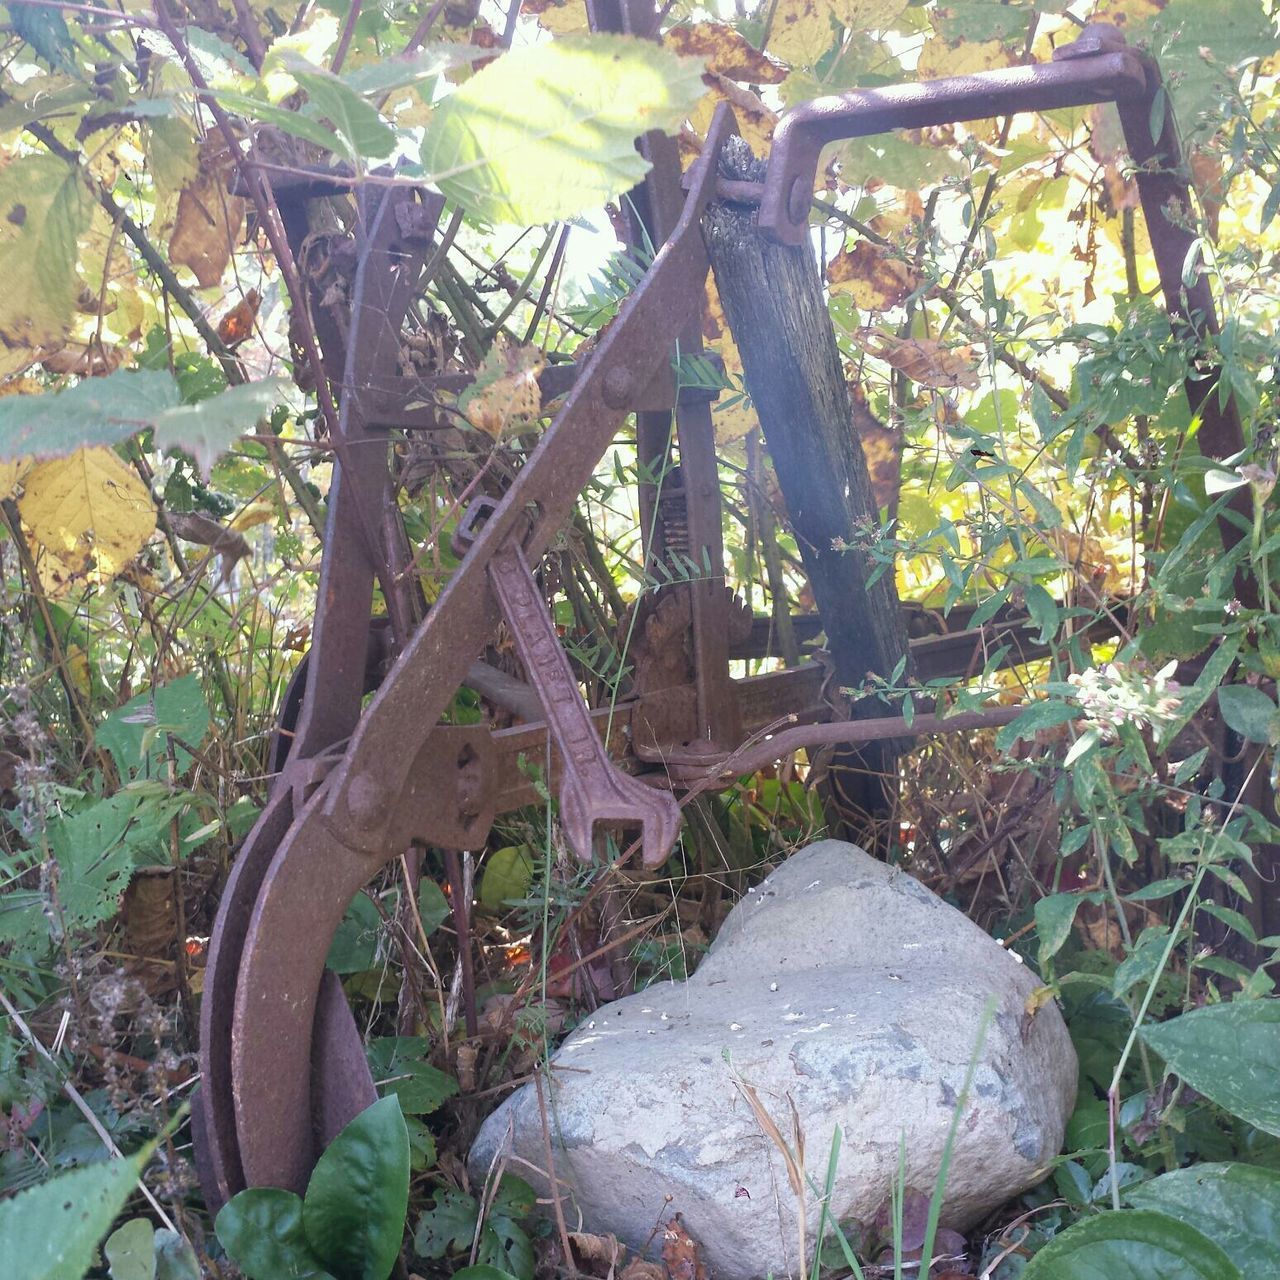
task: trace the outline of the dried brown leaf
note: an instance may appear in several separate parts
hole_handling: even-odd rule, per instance
[[[705,58],[708,71],[735,80],[753,84],[780,84],[788,74],[786,67],[752,45],[738,32],[726,24],[706,22],[672,29],[663,36],[665,46],[680,55]]]
[[[537,379],[545,363],[538,347],[521,345],[500,334],[488,354],[471,387],[459,397],[458,405],[469,424],[498,440],[513,426],[524,426],[542,410],[541,393]]]
[[[883,310],[900,305],[920,284],[920,277],[907,263],[894,256],[886,249],[867,240],[860,240],[850,249],[841,251],[828,264],[827,277],[832,293],[848,293],[857,306],[865,310]]]
[[[932,339],[900,338],[869,328],[862,328],[854,332],[853,338],[862,349],[900,370],[921,386],[942,389],[959,388],[976,389],[981,381],[968,356],[957,349],[949,348]]]
[[[227,191],[227,181],[233,167],[232,157],[226,147],[217,139],[211,139],[201,147],[197,177],[181,191],[169,248],[170,258],[174,265],[189,267],[202,287],[210,287],[220,283],[244,224],[245,202]]]
[[[671,1280],[707,1280],[707,1273],[698,1244],[688,1232],[677,1214],[664,1228],[662,1250],[663,1260]]]

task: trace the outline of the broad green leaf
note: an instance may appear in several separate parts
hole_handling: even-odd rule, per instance
[[[156,1266],[156,1280],[201,1280],[200,1268],[193,1249],[183,1237],[163,1227],[155,1232]]]
[[[343,73],[340,79],[362,96],[374,96],[436,78],[454,67],[469,64],[489,54],[473,44],[427,44],[410,58],[397,57],[380,59]]]
[[[0,1275],[6,1280],[79,1280],[88,1270],[98,1245],[138,1182],[139,1168],[137,1159],[121,1159],[95,1164],[63,1174],[0,1203]]]
[[[1234,1163],[1205,1163],[1167,1173],[1126,1192],[1128,1201],[1136,1208],[1158,1211],[1191,1225],[1220,1246],[1248,1280],[1280,1280],[1280,1171]]]
[[[414,1251],[419,1257],[429,1260],[440,1260],[450,1251],[455,1252],[470,1248],[476,1228],[478,1206],[473,1198],[460,1190],[450,1187],[445,1187],[436,1193],[433,1205],[422,1213],[415,1231],[413,1242]]]
[[[358,164],[362,158],[386,158],[396,147],[396,134],[373,105],[363,99],[353,88],[329,73],[294,62],[290,66],[291,74],[309,98],[306,114],[328,121],[345,143],[349,157]]]
[[[526,898],[534,871],[533,857],[527,846],[505,846],[486,855],[478,896],[479,903],[492,910],[499,910],[508,901]]]
[[[1148,21],[1125,28],[1130,44],[1147,40],[1158,58],[1183,135],[1219,129],[1224,118],[1217,105],[1219,97],[1237,84],[1243,69],[1238,65],[1276,49],[1274,29],[1259,0],[1169,0]]]
[[[348,1124],[322,1154],[312,1175],[303,1204],[303,1219],[308,1241],[327,1266],[346,1280],[387,1280],[399,1254],[405,1226],[409,1180],[409,1142],[398,1098],[386,1097],[373,1104]]]
[[[135,793],[121,790],[74,815],[54,818],[47,825],[47,840],[58,865],[57,905],[60,924],[68,932],[88,929],[112,917],[134,871],[136,842],[129,835],[155,836],[155,808],[140,822],[140,799]]]
[[[198,747],[208,731],[210,722],[209,711],[197,675],[184,676],[136,696],[106,718],[95,733],[95,746],[110,752],[123,778],[139,776],[167,779],[167,754],[165,734],[171,734],[190,746]],[[175,760],[179,776],[187,770],[192,758],[180,743],[175,743]]]
[[[1146,1044],[1163,1058],[1173,1072],[1224,1109],[1268,1133],[1280,1136],[1280,1072],[1275,1068],[1280,1059],[1280,999],[1260,999],[1200,1007],[1164,1023],[1144,1026],[1140,1033]]]
[[[676,56],[649,42],[617,36],[569,37],[512,51],[482,69],[436,107],[422,145],[422,161],[430,177],[450,197],[483,219],[524,225],[572,217],[614,199],[642,179],[649,166],[634,148],[636,137],[651,130],[675,131],[703,92],[701,62]]]
[[[284,394],[284,379],[270,378],[230,388],[220,394],[189,405],[183,405],[167,409],[156,417],[154,424],[156,446],[162,450],[179,449],[193,457],[202,475],[207,479],[213,462],[241,436],[253,431],[258,422],[279,403]]]
[[[1131,1210],[1105,1213],[1081,1220],[1059,1235],[1033,1257],[1022,1274],[1024,1280],[1159,1280],[1245,1280],[1221,1248],[1189,1225],[1157,1212]]]
[[[75,46],[62,14],[55,8],[21,4],[6,5],[13,32],[24,40],[52,67],[73,70],[68,54]]]
[[[479,1264],[491,1266],[519,1280],[533,1280],[536,1261],[531,1241],[525,1230],[510,1218],[502,1215],[490,1215],[482,1234],[477,1256]]]
[[[1162,925],[1146,927],[1136,940],[1132,949],[1117,968],[1113,977],[1112,992],[1118,998],[1122,998],[1136,983],[1148,983],[1157,970],[1168,941],[1169,927]]]
[[[150,425],[158,414],[179,404],[178,387],[172,375],[166,371],[118,371],[105,377],[86,379],[68,390],[0,399],[0,460],[29,456],[39,459],[70,454],[87,445],[114,445]]]
[[[424,1037],[380,1037],[370,1042],[367,1052],[371,1072],[381,1091],[396,1096],[404,1113],[410,1115],[423,1115],[434,1111],[458,1091],[457,1080],[424,1061],[431,1046]]]
[[[1266,693],[1252,685],[1232,684],[1220,686],[1217,692],[1218,706],[1227,725],[1248,741],[1265,744],[1274,741],[1280,720],[1276,705]]]
[[[134,1218],[125,1223],[109,1236],[102,1250],[108,1263],[111,1280],[154,1280],[156,1272],[155,1239],[155,1230],[151,1222],[144,1218]]]
[[[1037,933],[1040,940],[1038,962],[1042,970],[1067,941],[1079,906],[1089,896],[1072,893],[1059,893],[1043,898],[1036,902],[1034,911]]]
[[[270,125],[318,146],[327,152],[346,154],[344,143],[333,130],[300,113],[243,93],[224,89],[213,95],[220,104],[233,113]]]
[[[72,317],[79,290],[77,274],[78,238],[88,227],[93,204],[81,170],[50,154],[40,153],[18,157],[0,168],[0,279],[4,286],[0,296],[0,345],[25,351],[36,346],[55,347],[61,344]],[[0,374],[11,371],[0,363]]]
[[[440,887],[434,880],[425,877],[420,881],[418,893],[418,909],[424,931],[429,937],[440,924],[452,914],[451,908]]]
[[[312,1251],[303,1229],[303,1202],[295,1193],[277,1188],[256,1187],[242,1191],[223,1207],[216,1217],[215,1229],[222,1246],[250,1280],[335,1280]]]
[[[334,936],[325,965],[340,976],[364,972],[373,967],[376,961],[378,937],[383,925],[383,920],[375,903],[365,893],[358,893],[349,906]]]

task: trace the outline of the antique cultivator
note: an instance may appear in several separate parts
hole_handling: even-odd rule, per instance
[[[216,1206],[248,1184],[303,1189],[319,1149],[375,1096],[359,1033],[325,955],[351,899],[386,863],[417,844],[455,851],[481,848],[496,816],[538,799],[520,759],[549,764],[564,839],[578,857],[590,860],[599,826],[637,832],[643,865],[656,868],[669,856],[681,822],[675,793],[722,783],[798,748],[937,731],[937,719],[837,719],[817,663],[741,680],[730,678],[731,639],[741,615],[722,579],[720,492],[709,390],[679,386],[675,362],[698,352],[708,256],[701,225],[710,201],[758,206],[759,230],[783,244],[804,245],[821,146],[838,138],[1100,102],[1118,105],[1168,306],[1175,323],[1202,335],[1217,324],[1206,282],[1183,285],[1183,264],[1193,240],[1175,128],[1155,65],[1108,27],[1092,27],[1047,63],[817,100],[782,118],[763,183],[724,179],[721,153],[736,126],[728,108],[719,108],[700,154],[682,180],[673,141],[656,135],[642,141],[653,170],[633,199],[638,227],[659,249],[649,269],[583,363],[544,373],[544,400],[563,394],[563,406],[503,491],[472,496],[454,539],[460,562],[437,601],[425,607],[388,469],[392,434],[438,428],[432,397],[443,382],[401,373],[400,352],[409,306],[437,262],[440,197],[402,184],[360,187],[354,236],[330,240],[324,270],[311,271],[312,311],[327,366],[342,370],[335,462],[311,651],[290,690],[275,753],[276,783],[227,883],[209,950],[201,1019],[202,1084],[197,1109],[197,1146],[207,1199]],[[655,667],[612,707],[589,708],[563,648],[536,571],[620,428],[633,413],[646,476],[639,498],[649,564],[676,552],[711,571],[663,589],[681,605],[680,661]],[[274,193],[299,262],[316,246],[307,229],[306,201],[347,191],[350,185],[317,174],[275,181]],[[1221,458],[1241,449],[1240,424],[1206,368],[1187,392],[1202,416],[1201,448]],[[442,721],[464,684],[515,718],[507,729]],[[596,5],[596,27],[650,37],[654,15],[624,1],[622,9]],[[479,661],[503,622],[525,673],[523,682]],[[377,586],[386,617],[372,617]],[[454,912],[467,909],[455,885]]]

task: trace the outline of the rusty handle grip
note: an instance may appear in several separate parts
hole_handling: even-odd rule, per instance
[[[1145,96],[1149,93],[1146,66],[1138,53],[1125,47],[1119,31],[1099,24],[1061,51],[1054,62],[994,70],[971,75],[843,93],[813,100],[787,112],[776,127],[759,214],[759,226],[782,243],[800,244],[805,238],[820,151],[826,143],[901,129],[921,128],[1023,112],[1055,109]]]

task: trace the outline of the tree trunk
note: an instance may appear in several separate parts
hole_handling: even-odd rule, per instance
[[[745,377],[786,502],[789,517],[823,622],[836,685],[853,691],[852,716],[862,718],[887,714],[883,700],[857,695],[870,672],[887,679],[908,649],[891,568],[868,586],[873,565],[866,552],[849,547],[878,528],[878,512],[866,464],[853,422],[853,411],[815,257],[808,243],[793,247],[773,243],[758,232],[754,207],[719,200],[708,208],[702,229],[721,300],[743,361]],[[885,830],[896,790],[896,743],[884,742],[838,753],[829,772],[828,815],[834,827],[852,828],[864,846],[885,849],[891,833]],[[761,182],[765,169],[740,139],[731,139],[721,158],[722,177]]]

